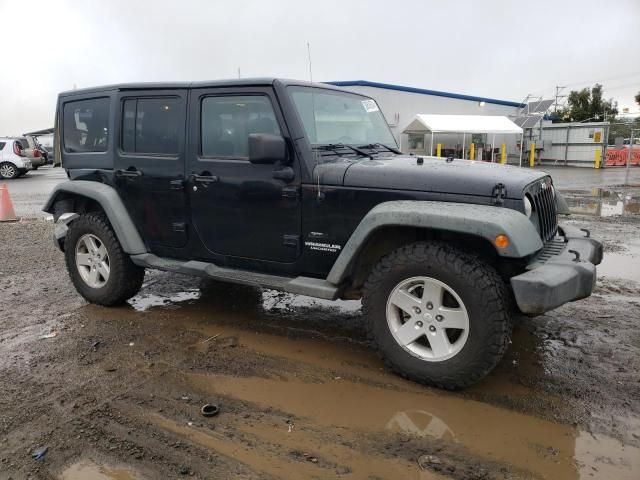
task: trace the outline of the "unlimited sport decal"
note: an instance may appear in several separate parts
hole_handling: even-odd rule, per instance
[[[334,253],[341,250],[341,246],[336,244],[322,243],[309,241],[305,241],[305,246],[311,250],[321,251]]]

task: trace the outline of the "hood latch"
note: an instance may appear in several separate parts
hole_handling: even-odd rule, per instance
[[[498,183],[493,187],[492,196],[494,200],[494,204],[498,206],[502,206],[504,204],[504,200],[507,194],[506,187],[503,183]]]

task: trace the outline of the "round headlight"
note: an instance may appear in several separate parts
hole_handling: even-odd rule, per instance
[[[524,202],[524,204],[525,214],[530,218],[532,214],[533,209],[532,204],[528,196],[525,196],[523,200]]]

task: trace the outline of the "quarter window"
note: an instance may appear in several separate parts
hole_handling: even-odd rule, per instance
[[[97,98],[93,99],[74,101],[65,103],[63,109],[63,139],[65,150],[69,152],[103,152],[107,150],[109,134],[108,126],[109,112],[109,98]]]
[[[123,103],[121,148],[124,152],[134,153],[168,155],[176,155],[179,151],[179,143],[181,127],[180,122],[181,115],[179,98],[149,98],[127,99]]]
[[[280,129],[278,125],[272,105],[268,97],[259,95],[248,95],[244,96],[229,96],[207,97],[202,100],[201,109],[201,152],[203,157],[225,157],[248,158],[248,136],[253,133],[259,133],[280,134]]]
[[[0,142],[0,151],[3,150],[6,144],[6,142]]]

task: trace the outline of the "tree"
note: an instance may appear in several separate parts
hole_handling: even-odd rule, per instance
[[[571,91],[567,100],[567,107],[559,110],[553,114],[553,123],[589,121],[602,121],[606,118],[614,117],[618,112],[617,107],[617,103],[612,99],[607,100],[603,99],[603,86],[600,84],[596,84],[591,89],[587,88],[577,91]]]
[[[639,91],[638,94],[636,94],[635,98],[636,104],[637,102],[639,106],[640,104],[640,93]]]

